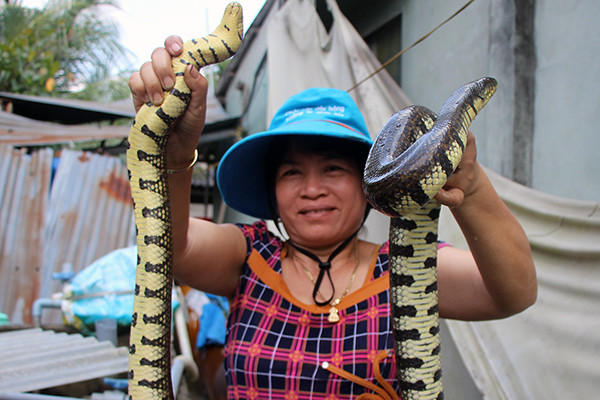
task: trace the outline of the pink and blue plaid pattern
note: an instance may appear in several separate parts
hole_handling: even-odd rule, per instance
[[[245,264],[229,316],[225,366],[228,384],[228,397],[232,399],[349,399],[370,391],[361,385],[342,378],[322,368],[322,363],[326,362],[373,383],[377,384],[373,371],[373,361],[381,350],[393,349],[388,290],[379,291],[340,311],[341,321],[334,324],[327,322],[327,307],[315,313],[314,305],[304,307],[297,302],[288,300],[279,289],[266,284],[264,270],[255,265],[257,257],[250,257],[250,262]],[[261,255],[260,260],[278,275],[281,271],[280,257],[283,243],[268,231],[263,221],[250,225],[240,225],[248,241],[249,255],[254,251]],[[388,274],[388,246],[386,242],[380,249],[372,267],[373,273],[371,279],[375,280]],[[398,391],[394,357],[387,357],[379,365],[383,377]]]

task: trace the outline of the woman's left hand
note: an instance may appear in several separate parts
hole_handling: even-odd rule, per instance
[[[473,133],[469,130],[467,138],[467,144],[463,154],[463,157],[459,165],[450,177],[447,182],[434,198],[440,203],[452,209],[462,205],[466,197],[470,195],[475,189],[480,171],[480,167],[476,159],[477,150]]]
[[[458,169],[451,175],[446,184],[435,197],[437,201],[449,207],[469,245],[470,253],[457,248],[447,247],[440,249],[438,264],[438,275],[440,315],[446,318],[453,318],[467,320],[479,320],[501,318],[520,312],[534,303],[537,295],[537,283],[535,269],[527,236],[517,220],[496,192],[486,173],[476,160],[475,136],[469,131],[466,147]]]

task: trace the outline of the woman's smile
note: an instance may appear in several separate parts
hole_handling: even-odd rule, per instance
[[[299,211],[300,214],[308,216],[317,216],[327,214],[334,211],[336,207],[329,207],[326,206],[322,207],[308,207]]]

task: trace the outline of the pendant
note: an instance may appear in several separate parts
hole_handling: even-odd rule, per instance
[[[331,307],[329,311],[328,321],[331,323],[336,323],[340,321],[339,313],[336,307]]]

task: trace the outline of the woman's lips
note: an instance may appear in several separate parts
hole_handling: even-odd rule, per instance
[[[330,207],[324,206],[326,207],[317,207],[308,209],[304,209],[300,210],[300,214],[305,215],[313,215],[331,212],[335,209],[334,207]]]

